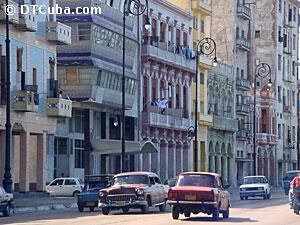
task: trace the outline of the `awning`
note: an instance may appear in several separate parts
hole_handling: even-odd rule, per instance
[[[121,154],[122,148],[122,144],[121,140],[116,140],[96,139],[91,139],[91,144],[95,153],[106,154]],[[145,153],[153,153],[158,152],[158,145],[150,141],[140,141],[142,142],[134,141],[126,141],[125,144],[125,152],[128,153],[134,154]]]

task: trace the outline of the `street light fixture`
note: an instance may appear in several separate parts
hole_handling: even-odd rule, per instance
[[[196,77],[195,81],[196,85],[195,113],[194,138],[195,136],[194,147],[194,163],[193,161],[194,167],[194,171],[198,172],[198,80],[199,60],[199,56],[201,55],[210,56],[214,54],[213,62],[213,66],[217,66],[216,48],[216,44],[214,40],[211,38],[204,38],[197,42],[196,55],[195,59],[196,61]]]
[[[267,86],[270,87],[268,88],[272,87],[272,84],[271,69],[268,63],[261,63],[257,62],[256,64],[254,82],[254,102],[253,121],[253,175],[256,175],[256,93],[257,79],[258,77],[263,78],[270,76]]]
[[[149,20],[148,0],[145,0],[145,5],[142,5],[141,1],[139,0],[126,0],[124,1],[123,10],[123,49],[122,47],[123,55],[122,76],[122,120],[121,124],[122,134],[122,143],[121,164],[121,170],[122,172],[126,172],[125,163],[125,54],[126,48],[125,44],[126,36],[126,16],[132,15],[134,16],[138,16],[143,15],[146,10],[147,10],[147,16],[146,21],[144,25],[146,30],[150,30],[151,28],[151,24]]]

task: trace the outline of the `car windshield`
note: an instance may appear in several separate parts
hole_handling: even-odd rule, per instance
[[[297,172],[288,172],[290,173],[286,173],[283,179],[285,180],[289,180],[290,182],[296,175],[297,177]]]
[[[247,177],[249,178],[244,178],[243,180],[243,184],[252,184],[261,183],[265,183],[267,182],[265,178],[263,177]]]
[[[87,183],[86,183],[84,187],[84,190],[95,189],[101,189],[106,188],[109,184],[109,182],[107,181],[91,181]]]
[[[184,176],[180,176],[178,181],[177,186],[196,186],[213,187],[217,187],[217,185],[215,177],[211,175],[182,175]]]
[[[114,178],[113,183],[114,185],[131,184],[149,184],[149,180],[148,176],[144,175],[125,175],[123,176],[119,176]]]

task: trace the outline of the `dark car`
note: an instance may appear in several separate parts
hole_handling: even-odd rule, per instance
[[[89,208],[90,211],[94,211],[94,208],[98,206],[99,195],[99,191],[104,188],[106,188],[110,186],[112,181],[113,175],[93,175],[89,176],[85,176],[85,184],[83,190],[80,194],[77,195],[77,203],[79,212],[83,212],[85,208]]]
[[[289,171],[284,175],[283,180],[283,187],[286,195],[288,195],[290,186],[290,183],[295,176],[297,176],[298,173],[300,173],[300,170],[297,170],[293,171]]]
[[[180,214],[184,214],[185,217],[190,217],[191,213],[195,214],[202,213],[212,215],[214,220],[219,220],[219,213],[223,213],[223,218],[229,218],[230,199],[230,195],[228,191],[229,185],[224,186],[222,179],[220,175],[214,173],[198,172],[186,172],[180,174],[176,186],[170,189],[168,195],[168,202],[172,207],[172,215],[173,219],[177,220]]]
[[[14,201],[13,194],[7,193],[0,185],[0,212],[2,212],[5,217],[9,216],[11,212],[12,209],[14,209]]]

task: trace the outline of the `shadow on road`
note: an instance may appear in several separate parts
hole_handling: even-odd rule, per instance
[[[183,219],[180,221],[185,221],[198,222],[202,221],[203,222],[214,222],[218,223],[223,222],[240,223],[249,222],[247,223],[252,222],[259,222],[256,220],[254,220],[250,218],[244,218],[234,217],[227,219],[221,219],[220,217],[219,221],[214,221],[212,218],[208,217],[190,217],[192,218]]]

